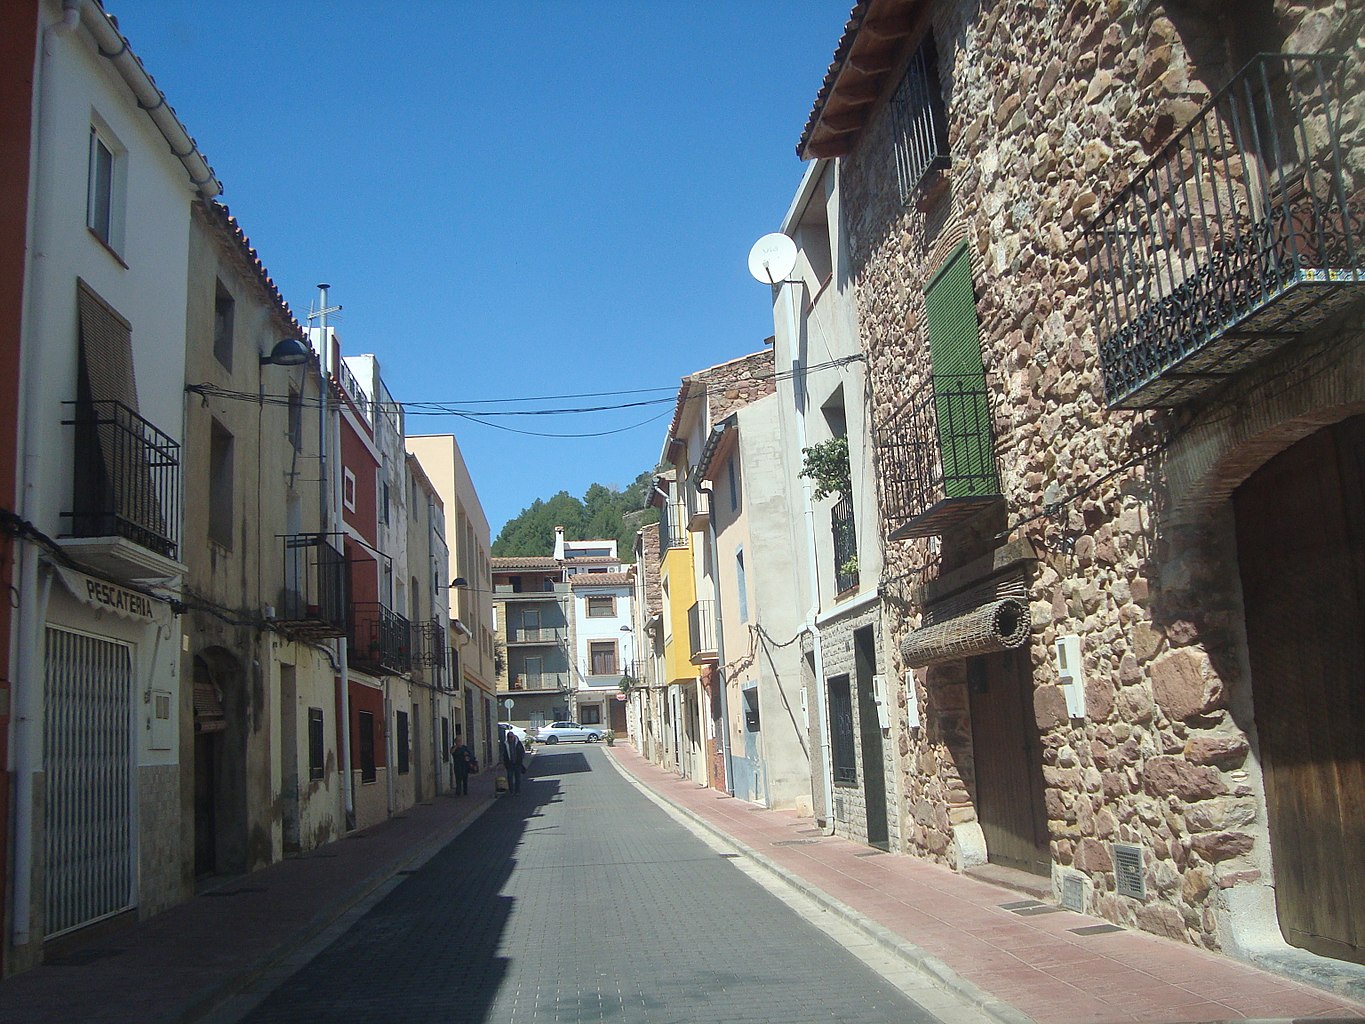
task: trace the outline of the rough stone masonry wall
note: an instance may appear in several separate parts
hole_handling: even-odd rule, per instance
[[[1161,418],[1104,409],[1082,229],[1101,206],[1139,172],[1154,150],[1199,108],[1221,71],[1206,64],[1218,31],[1166,13],[1161,3],[1019,0],[934,4],[932,17],[948,109],[952,162],[945,185],[903,205],[896,187],[888,111],[877,114],[840,170],[878,433],[929,369],[922,315],[924,282],[963,239],[971,254],[1006,513],[1004,528],[1033,541],[1042,556],[1031,583],[1035,707],[1044,745],[1043,770],[1054,866],[1084,875],[1090,909],[1112,919],[1212,947],[1219,946],[1219,888],[1256,881],[1266,866],[1263,801],[1249,743],[1236,565],[1226,522],[1214,514],[1197,527],[1167,528],[1159,464],[1131,459],[1166,429]],[[953,826],[973,818],[970,725],[960,671],[950,666],[926,678],[925,728],[913,734],[898,722],[906,850],[953,864]],[[893,652],[918,618],[914,584],[978,555],[988,531],[971,540],[888,543],[884,576]],[[1276,4],[1288,52],[1360,48],[1361,11],[1340,2]],[[1087,719],[1069,721],[1052,662],[1052,641],[1064,634],[1079,634],[1085,659]],[[1148,901],[1116,896],[1110,846],[1116,840],[1143,847]]]
[[[731,413],[776,392],[776,385],[774,374],[774,354],[772,349],[766,349],[692,375],[690,379],[702,381],[706,385],[711,423],[719,422]]]

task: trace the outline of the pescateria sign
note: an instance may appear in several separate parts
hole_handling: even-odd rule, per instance
[[[143,593],[135,591],[60,565],[53,565],[54,569],[64,585],[76,599],[89,606],[102,611],[109,611],[121,617],[143,623],[163,622],[167,619],[168,606],[165,602]]]

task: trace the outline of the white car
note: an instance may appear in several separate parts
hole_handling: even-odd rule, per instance
[[[499,722],[498,727],[501,739],[503,733],[510,731],[522,742],[523,746],[529,748],[532,742],[532,738],[526,729],[506,722]]]
[[[581,740],[591,743],[599,741],[603,735],[603,729],[599,726],[583,726],[573,721],[558,721],[548,725],[540,727],[536,734],[536,741],[547,744],[555,744],[561,741]]]

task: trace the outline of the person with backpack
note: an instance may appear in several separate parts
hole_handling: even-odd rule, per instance
[[[472,749],[462,741],[451,752],[455,777],[455,795],[467,795],[469,774],[478,770],[477,760]]]
[[[516,793],[520,791],[521,779],[525,771],[526,750],[524,745],[514,732],[509,729],[503,731],[501,745],[503,763],[507,773],[508,788],[510,793]]]

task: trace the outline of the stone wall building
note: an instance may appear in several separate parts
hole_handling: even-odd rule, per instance
[[[1360,840],[1364,715],[1354,669],[1364,652],[1365,496],[1358,461],[1365,412],[1365,148],[1360,53],[1365,10],[1341,3],[1004,2],[868,0],[855,6],[798,147],[801,156],[834,161],[869,376],[885,560],[880,586],[900,682],[892,735],[899,759],[901,849],[966,870],[985,864],[1038,877],[1062,903],[1131,926],[1247,957],[1284,955],[1286,945],[1341,962],[1363,962],[1365,846]]]

